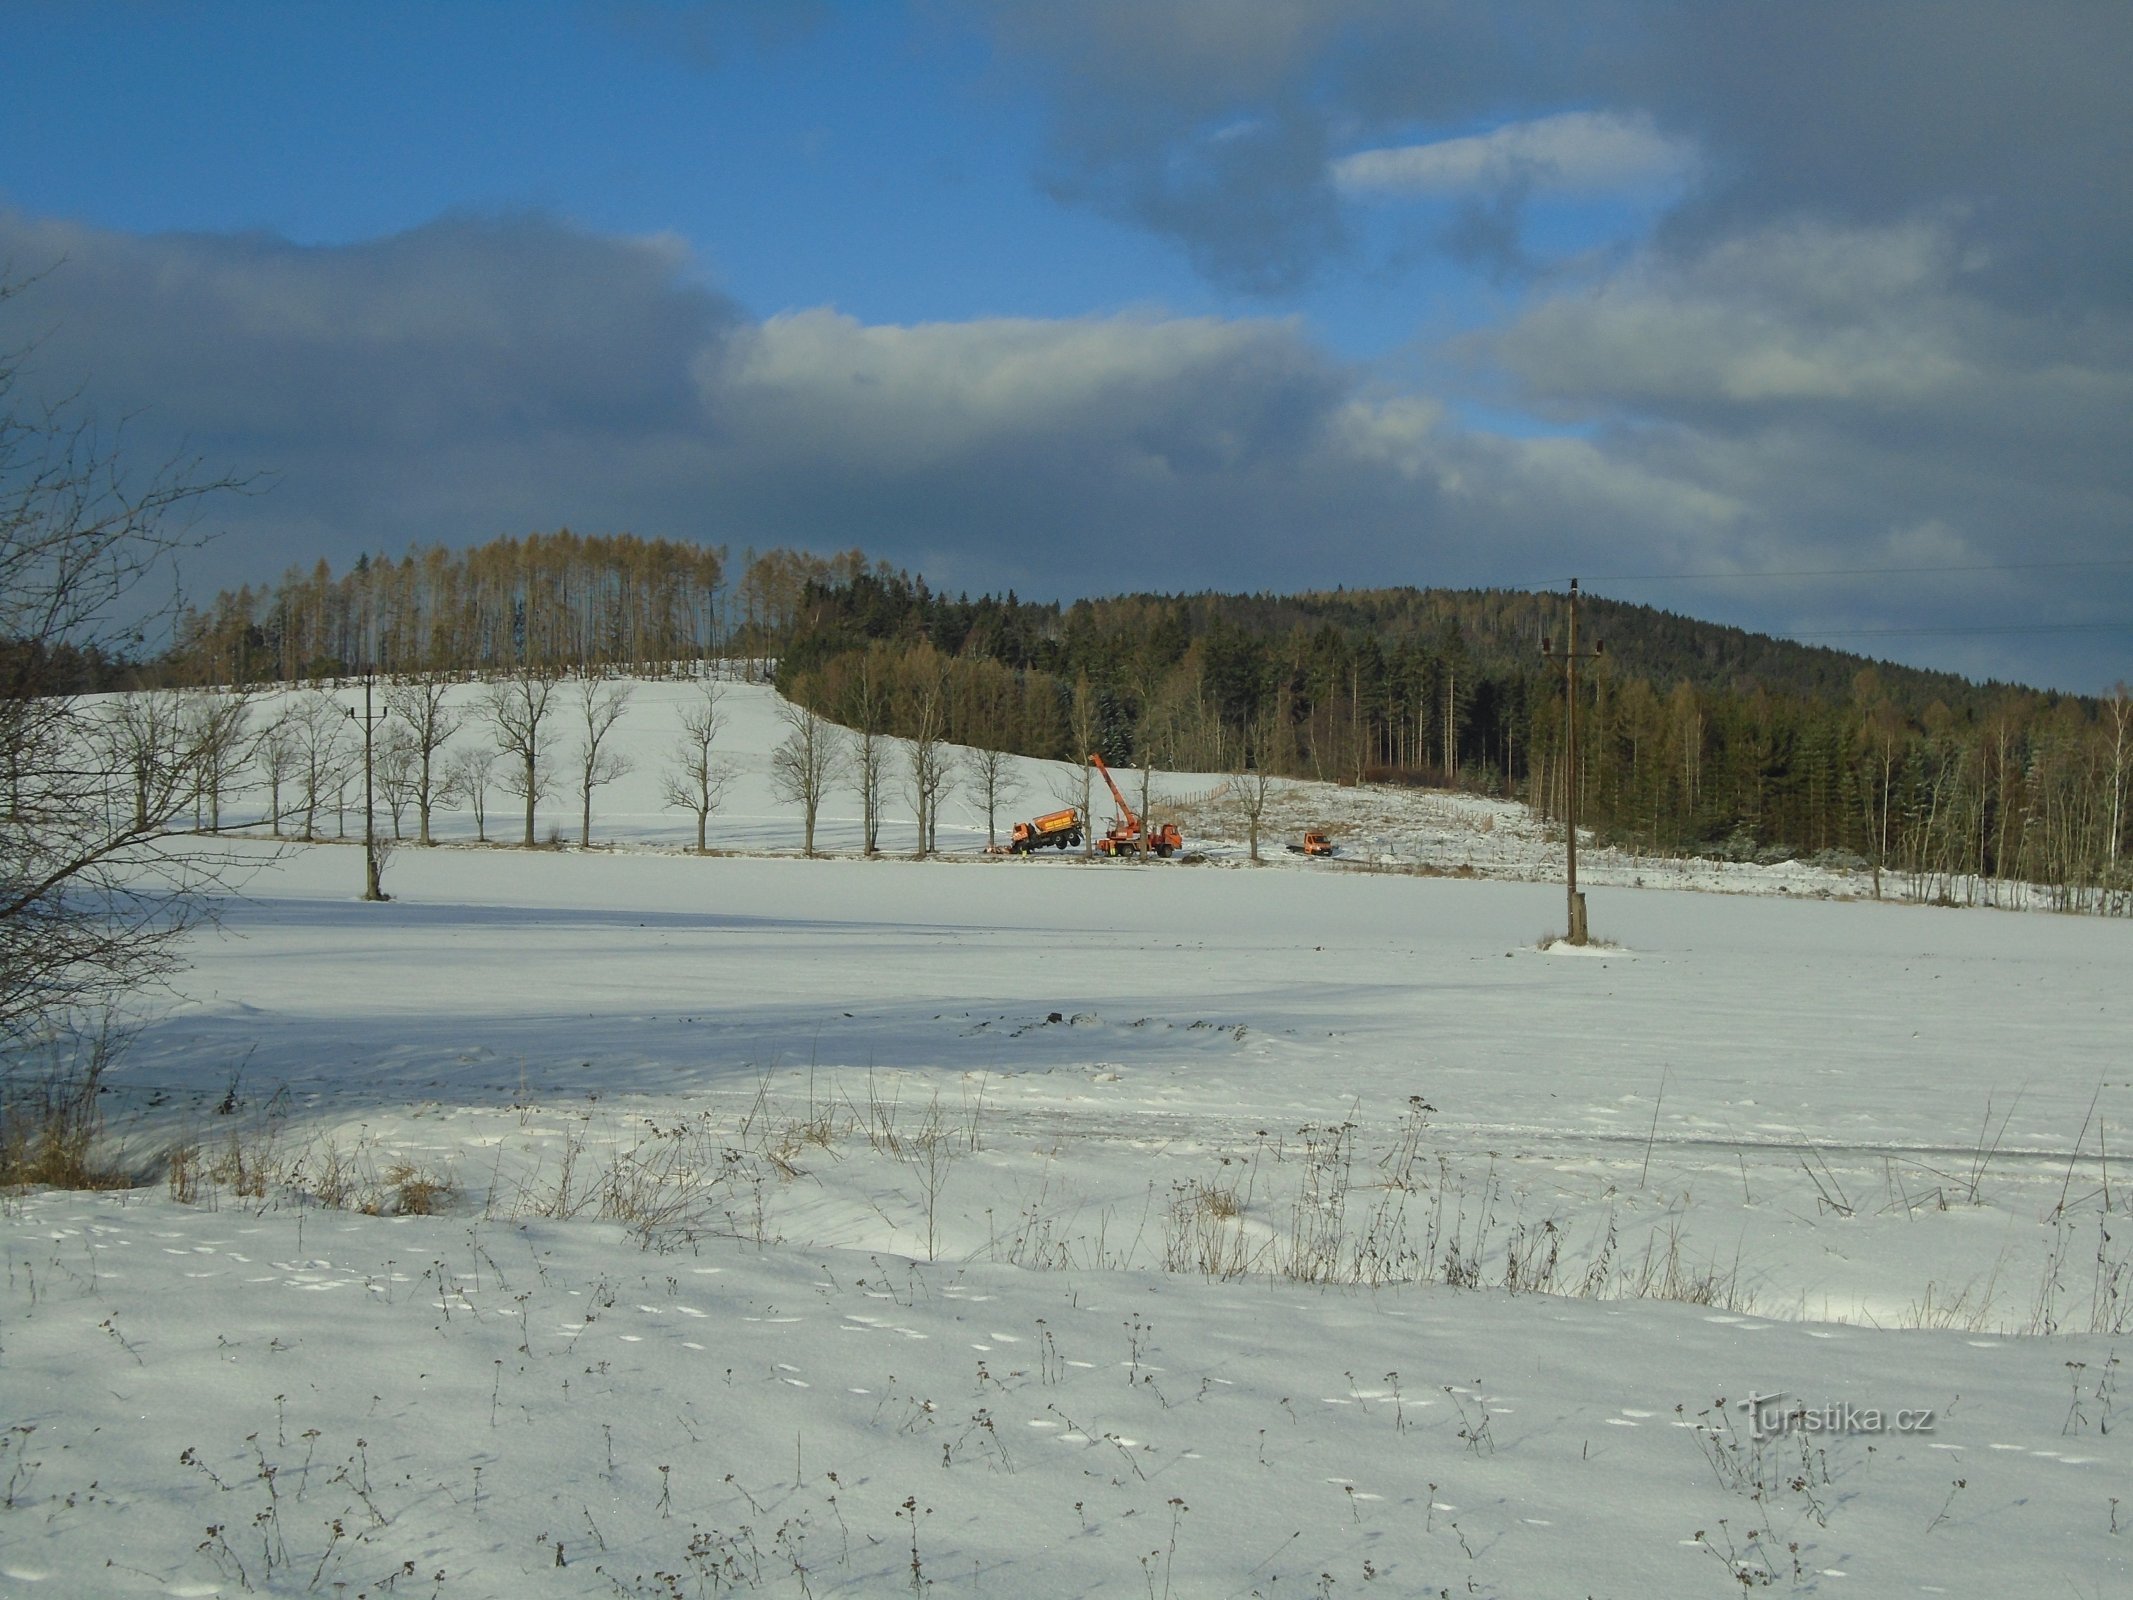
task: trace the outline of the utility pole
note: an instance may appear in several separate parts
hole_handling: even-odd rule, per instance
[[[364,688],[364,707],[363,711],[365,799],[363,837],[364,843],[365,885],[362,897],[365,901],[384,901],[390,898],[381,890],[374,826],[373,771],[373,731],[374,719],[372,693],[375,673],[373,668],[366,666],[363,676]],[[357,714],[349,707],[348,715],[352,718]]]
[[[1565,649],[1556,653],[1552,639],[1544,637],[1541,648],[1544,659],[1563,659],[1566,677],[1565,738],[1565,818],[1567,909],[1567,943],[1582,947],[1589,941],[1585,900],[1577,886],[1577,835],[1579,762],[1577,728],[1577,664],[1580,659],[1596,659],[1604,653],[1604,642],[1597,642],[1589,652],[1578,649],[1579,581],[1573,577],[1569,586],[1568,630]]]

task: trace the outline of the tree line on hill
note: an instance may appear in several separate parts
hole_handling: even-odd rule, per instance
[[[956,743],[1078,763],[1096,751],[1117,766],[1454,786],[1523,799],[1545,818],[1560,819],[1574,781],[1579,820],[1606,841],[1649,852],[1771,859],[1807,855],[1900,875],[1909,896],[1992,902],[2013,882],[2047,885],[2068,908],[2130,909],[2128,789],[2133,786],[2133,699],[2054,694],[1883,664],[1618,602],[1587,599],[1581,627],[1607,649],[1580,672],[1578,769],[1568,771],[1564,676],[1541,655],[1541,639],[1562,628],[1562,597],[1521,591],[1369,590],[1293,595],[1132,595],[1062,604],[948,595],[858,553],[745,552],[567,532],[361,562],[338,578],[323,564],[187,613],[158,675],[171,682],[295,681],[349,672],[506,674],[531,667],[654,675],[717,654],[773,663],[786,696],[849,729],[872,839],[881,779],[864,775],[896,743]]]

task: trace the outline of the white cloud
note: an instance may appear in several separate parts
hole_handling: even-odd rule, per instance
[[[1947,220],[1925,217],[1876,228],[1799,222],[1756,229],[1684,258],[1649,252],[1603,283],[1547,297],[1480,343],[1537,400],[1568,403],[1592,415],[1652,412],[1702,421],[1772,406],[1816,406],[1825,426],[1856,427],[1866,415],[1895,418],[1913,438],[1967,420],[1986,431],[2032,433],[2039,426],[2081,432],[2084,413],[2104,394],[2125,395],[2124,330],[2094,318],[2075,328],[1993,305],[1967,292],[1969,267]]]
[[[1054,321],[1000,318],[910,326],[868,325],[826,307],[776,316],[700,362],[698,375],[717,408],[754,430],[771,418],[762,443],[771,444],[779,433],[839,441],[841,454],[861,453],[896,471],[962,459],[1005,440],[1041,437],[1151,441],[1189,436],[1205,446],[1253,427],[1263,408],[1303,399],[1313,411],[1339,379],[1287,321],[1121,316]]]
[[[1521,184],[1543,192],[1588,194],[1647,189],[1680,183],[1693,174],[1698,159],[1693,144],[1664,135],[1644,113],[1574,112],[1504,125],[1486,133],[1415,145],[1359,151],[1334,161],[1331,170],[1336,185],[1348,194],[1417,197],[1455,196]]]

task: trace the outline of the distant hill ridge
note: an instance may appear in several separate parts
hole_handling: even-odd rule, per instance
[[[2129,884],[2133,701],[2083,698],[1909,668],[1609,599],[1587,598],[1582,627],[1607,653],[1580,676],[1577,770],[1568,770],[1564,678],[1538,644],[1563,628],[1564,596],[1541,591],[1390,588],[1274,594],[1130,594],[1065,603],[936,593],[922,577],[849,553],[756,552],[565,530],[453,552],[437,548],[366,560],[337,577],[323,564],[188,613],[156,676],[188,683],[287,681],[374,666],[383,672],[509,672],[529,666],[663,673],[675,662],[722,654],[775,662],[785,694],[865,735],[934,739],[1078,762],[1093,750],[1122,765],[1453,785],[1522,798],[1544,818],[1561,815],[1574,782],[1581,822],[1622,843],[1658,850],[1843,853],[1955,898],[1981,880],[2009,876],[2123,901]]]

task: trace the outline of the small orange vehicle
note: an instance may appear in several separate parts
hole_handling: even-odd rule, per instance
[[[1103,777],[1117,805],[1119,814],[1111,829],[1095,843],[1095,848],[1107,856],[1151,854],[1166,858],[1183,847],[1182,835],[1174,823],[1167,823],[1148,827],[1126,800],[1100,755],[1090,754],[1089,761]]]
[[[1337,854],[1339,847],[1320,831],[1306,831],[1301,843],[1291,842],[1286,846],[1290,852],[1315,857],[1327,857]]]

